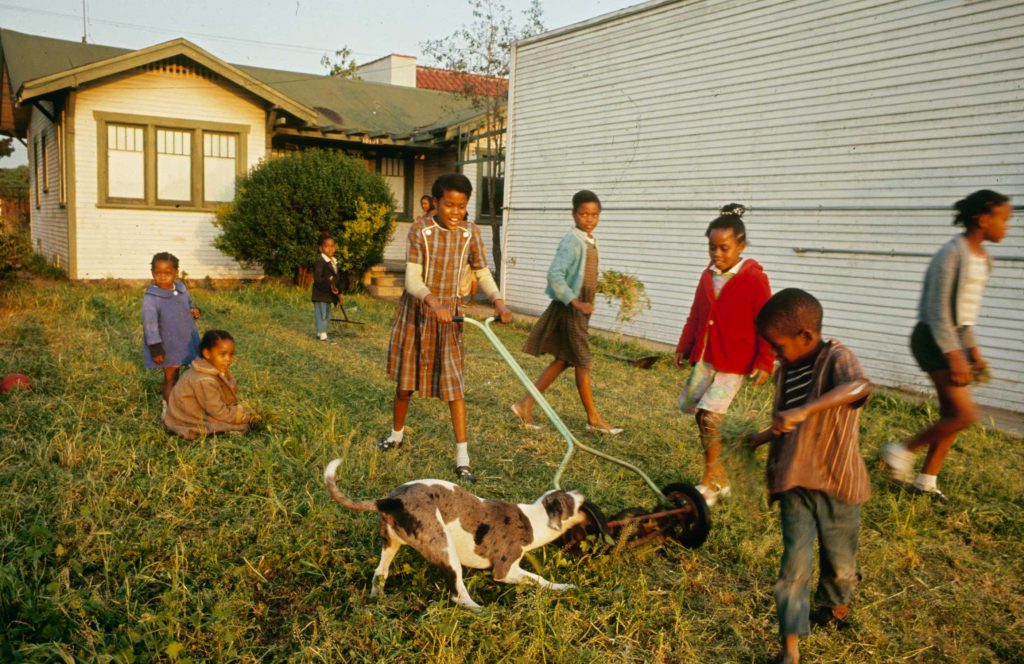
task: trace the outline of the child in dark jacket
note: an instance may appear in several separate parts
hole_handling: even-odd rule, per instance
[[[689,314],[676,349],[675,365],[680,368],[689,362],[692,371],[677,403],[682,413],[695,415],[705,456],[705,465],[701,483],[697,487],[710,507],[730,493],[730,487],[726,472],[718,458],[721,450],[720,421],[747,376],[757,385],[765,383],[773,370],[774,354],[755,329],[755,319],[761,307],[771,295],[770,284],[760,264],[741,255],[746,246],[746,231],[742,218],[745,208],[735,203],[723,207],[718,218],[710,223],[706,232],[711,262],[701,275]]]
[[[340,277],[336,260],[334,258],[336,243],[334,239],[328,236],[323,236],[320,241],[319,247],[320,253],[313,266],[312,301],[314,305],[315,322],[318,339],[324,342],[328,340],[327,332],[328,322],[331,316],[331,307],[339,302],[339,287]]]

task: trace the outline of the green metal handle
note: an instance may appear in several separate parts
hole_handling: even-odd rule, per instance
[[[480,329],[509,366],[530,395],[540,407],[542,411],[567,443],[567,449],[553,479],[553,488],[560,489],[560,481],[570,461],[574,455],[576,447],[634,472],[641,477],[661,501],[667,499],[655,483],[639,468],[628,462],[581,443],[571,432],[496,334],[491,328],[496,319],[491,317],[482,322],[472,318],[461,316],[455,316],[453,322],[466,322]]]

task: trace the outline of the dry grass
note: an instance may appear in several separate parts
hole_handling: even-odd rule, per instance
[[[611,556],[577,560],[549,547],[528,559],[545,576],[580,587],[563,595],[495,584],[485,572],[469,575],[469,590],[487,608],[476,616],[445,602],[442,577],[410,550],[399,554],[385,598],[372,602],[366,592],[379,547],[373,518],[346,512],[330,501],[319,480],[325,462],[338,455],[346,460],[338,483],[353,496],[375,497],[414,477],[450,477],[453,453],[446,411],[438,401],[413,401],[409,444],[398,453],[379,454],[372,442],[389,428],[391,387],[382,368],[392,307],[356,297],[354,316],[368,325],[338,330],[336,346],[313,340],[308,294],[278,286],[195,290],[207,327],[225,327],[237,337],[240,358],[235,371],[245,397],[270,419],[267,431],[188,442],[167,435],[159,422],[158,375],[140,368],[139,288],[66,284],[17,285],[0,296],[0,374],[16,370],[33,376],[35,390],[0,396],[0,482],[6,489],[0,517],[0,661],[373,661],[730,662],[763,660],[776,646],[772,593],[781,547],[777,518],[763,495],[763,457],[733,452],[728,459],[738,496],[717,509],[711,539],[697,552],[669,546],[619,549]],[[947,507],[891,491],[875,472],[875,495],[864,512],[855,630],[814,632],[803,645],[809,661],[1024,661],[1024,509],[1022,440],[978,427],[962,437],[942,476],[943,488],[957,500]],[[530,501],[548,486],[564,446],[550,427],[535,435],[516,428],[507,407],[521,390],[482,336],[467,329],[471,452],[481,480],[473,490],[488,497]],[[646,373],[603,358],[594,366],[598,400],[608,419],[628,429],[616,439],[588,439],[644,467],[660,483],[695,479],[700,464],[694,426],[673,410],[682,375],[663,361]],[[637,477],[581,454],[565,478],[608,512],[653,501]],[[881,443],[904,436],[934,416],[934,407],[885,394],[875,396],[862,421],[864,454],[873,460]],[[726,422],[729,439],[766,422],[770,389],[745,388]],[[551,389],[551,402],[575,432],[585,423],[570,379]],[[517,353],[526,331],[518,325],[499,332]],[[528,374],[540,372],[542,361],[523,357]],[[596,350],[615,351],[610,342],[598,341]]]

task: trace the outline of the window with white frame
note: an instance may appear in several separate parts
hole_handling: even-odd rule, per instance
[[[400,158],[385,157],[381,159],[381,174],[389,187],[396,203],[395,213],[405,213],[405,175],[404,160]]]
[[[161,201],[192,202],[192,131],[174,129],[156,128],[156,153],[157,199]]]
[[[107,163],[107,197],[111,199],[134,200],[142,201],[146,199],[145,184],[145,165],[144,128],[140,126],[109,123],[107,127],[106,159]]]
[[[204,200],[208,202],[228,202],[234,198],[237,167],[237,149],[238,135],[213,132],[203,132],[204,147],[203,156],[204,188]]]
[[[95,112],[98,130],[100,205],[142,207],[159,209],[211,210],[219,203],[231,201],[235,193],[235,180],[243,172],[246,162],[246,138],[250,126],[162,117],[153,117],[101,112]]]

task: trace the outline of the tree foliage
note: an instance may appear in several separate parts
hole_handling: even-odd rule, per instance
[[[512,45],[516,41],[544,32],[540,0],[533,0],[518,19],[501,0],[468,0],[473,19],[446,37],[421,43],[422,53],[442,68],[460,73],[502,79],[510,75]],[[460,96],[471,101],[481,116],[480,126],[475,133],[479,135],[477,153],[487,157],[481,164],[482,189],[478,194],[485,205],[484,211],[494,225],[492,252],[495,269],[500,270],[502,264],[499,227],[501,223],[500,210],[497,205],[499,187],[503,186],[504,144],[503,132],[507,105],[507,94],[492,94],[496,90],[487,81],[482,85],[475,85],[467,79]]]
[[[468,0],[473,20],[445,38],[425,41],[420,45],[425,56],[432,58],[442,69],[493,77],[508,77],[510,73],[512,43],[543,32],[543,11],[539,0],[532,0],[519,21],[501,0]]]
[[[340,271],[357,275],[382,260],[384,248],[394,229],[394,203],[388,186],[380,175],[367,170],[362,161],[337,151],[313,149],[263,162],[239,180],[234,201],[218,210],[215,223],[223,232],[215,241],[215,246],[244,265],[259,265],[267,275],[293,276],[299,268],[310,266],[317,257],[320,235],[327,232],[338,241],[337,257]]]
[[[7,279],[18,270],[23,268],[32,257],[32,244],[27,233],[21,232],[7,232],[0,229],[0,281]]]
[[[328,70],[328,75],[341,78],[360,79],[357,73],[358,65],[352,57],[352,52],[349,47],[344,46],[340,49],[335,51],[333,59],[328,55],[324,55],[321,59],[320,64]]]
[[[29,195],[30,173],[27,165],[23,165],[12,168],[0,168],[0,196],[15,199],[25,198]]]

